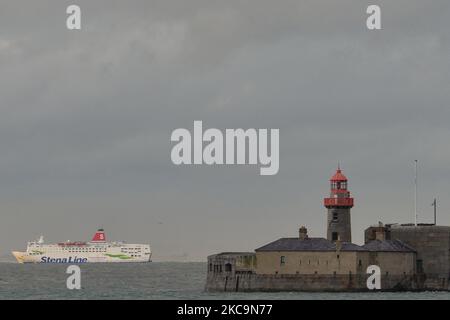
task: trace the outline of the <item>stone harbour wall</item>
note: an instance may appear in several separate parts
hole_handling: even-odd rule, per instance
[[[205,290],[211,292],[243,292],[260,291],[264,292],[277,291],[334,292],[355,292],[368,291],[366,284],[367,279],[369,275],[364,274],[350,275],[258,275],[254,273],[245,273],[241,274],[208,274]],[[413,275],[381,275],[381,291],[406,291],[449,290],[448,281],[443,281],[437,278]]]

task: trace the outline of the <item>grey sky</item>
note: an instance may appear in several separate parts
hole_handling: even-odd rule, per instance
[[[356,243],[361,243],[364,227],[377,222],[411,222],[413,218],[413,159],[420,160],[419,219],[424,222],[432,222],[432,198],[439,197],[439,223],[450,225],[449,178],[450,102],[450,4],[449,0],[419,1],[288,1],[249,0],[243,1],[186,0],[172,1],[0,1],[0,256],[25,247],[27,241],[41,233],[50,241],[87,239],[99,225],[105,228],[110,239],[152,243],[155,260],[204,260],[207,255],[218,251],[249,250],[283,236],[296,236],[299,225],[306,225],[311,235],[324,237],[326,212],[321,200],[328,192],[328,180],[340,160],[356,202],[352,215],[353,236]],[[204,128],[280,128],[280,170],[277,176],[260,176],[257,166],[242,167],[174,166],[170,160],[170,133],[177,128],[192,128],[194,120],[203,120]],[[365,9],[369,3],[382,5],[382,31],[368,31],[365,27]],[[82,31],[68,31],[65,27],[65,8],[74,2],[82,7]]]

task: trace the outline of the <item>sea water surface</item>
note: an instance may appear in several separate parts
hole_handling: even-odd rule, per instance
[[[310,300],[333,299],[450,299],[450,293],[445,292],[397,293],[309,293],[293,292],[271,293],[210,293],[204,291],[206,275],[206,263],[197,263],[153,262],[144,264],[125,263],[93,264],[80,265],[81,271],[81,282],[82,288],[78,290],[69,290],[66,286],[67,275],[66,273],[67,265],[51,264],[30,264],[0,263],[0,299],[219,299],[223,300],[234,299],[306,299]]]

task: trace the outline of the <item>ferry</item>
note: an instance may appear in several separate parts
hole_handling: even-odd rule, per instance
[[[105,233],[103,229],[98,229],[91,241],[87,242],[74,241],[69,241],[53,244],[46,244],[42,235],[38,240],[29,242],[25,252],[15,251],[12,252],[18,263],[63,263],[72,264],[91,263],[130,262],[151,262],[151,249],[149,244],[129,244],[121,241],[117,242],[107,242]]]

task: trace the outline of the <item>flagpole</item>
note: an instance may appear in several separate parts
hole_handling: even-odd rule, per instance
[[[437,213],[437,200],[438,199],[434,198],[433,204],[432,204],[434,208],[434,225],[438,224],[437,223],[437,217],[436,219]]]
[[[418,160],[415,160],[415,177],[414,182],[415,186],[414,195],[414,204],[415,222],[415,226],[417,226],[418,219],[417,206],[417,186],[418,182],[417,175],[417,168]]]

